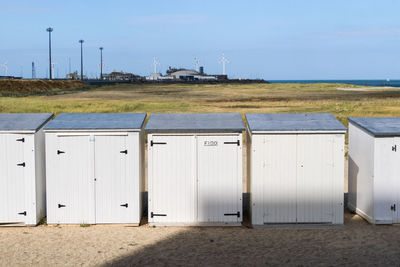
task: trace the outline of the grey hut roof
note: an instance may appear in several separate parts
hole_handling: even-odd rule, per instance
[[[45,127],[45,131],[68,130],[140,130],[142,127],[147,114],[144,113],[63,113],[58,116]]]
[[[400,117],[349,117],[348,120],[352,123],[365,130],[371,134],[375,136],[400,136]]]
[[[31,132],[33,133],[37,131],[47,122],[53,117],[54,113],[0,113],[0,131],[13,132]]]
[[[345,132],[347,130],[345,126],[336,119],[332,114],[328,113],[299,113],[293,114],[289,113],[273,114],[269,113],[261,114],[256,114],[245,114],[246,118],[249,128],[251,132],[264,131],[341,131]]]
[[[229,131],[234,132],[240,132],[245,130],[244,124],[241,115],[238,113],[204,113],[202,114],[151,114],[145,129],[146,131],[155,132],[225,132]]]

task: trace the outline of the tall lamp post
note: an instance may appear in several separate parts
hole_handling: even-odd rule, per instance
[[[82,40],[79,40],[79,42],[81,45],[81,81],[83,81],[83,44],[84,40],[80,39]]]
[[[102,55],[103,47],[98,48],[100,49],[100,54],[101,58],[100,65],[100,72],[101,70],[100,75],[100,79],[103,80],[103,57]]]
[[[49,32],[49,75],[50,73],[49,77],[50,81],[52,78],[52,69],[51,62],[52,64],[51,57],[51,33],[53,30],[54,29],[50,27],[45,30],[48,32]]]

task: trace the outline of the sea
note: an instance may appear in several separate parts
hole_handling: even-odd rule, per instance
[[[268,82],[273,83],[307,83],[305,84],[314,83],[333,83],[348,84],[364,86],[384,87],[385,86],[396,87],[400,87],[400,80],[268,80]]]

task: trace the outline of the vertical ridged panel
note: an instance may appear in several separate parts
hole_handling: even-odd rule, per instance
[[[95,184],[96,198],[96,223],[138,223],[138,198],[139,185],[134,182],[137,180],[133,172],[135,166],[138,173],[137,162],[138,160],[137,153],[138,147],[133,147],[133,142],[128,142],[128,138],[134,138],[134,136],[95,136],[95,174],[96,180]],[[128,150],[128,154],[120,153],[120,151]],[[128,207],[123,207],[122,204],[128,204]]]
[[[92,164],[93,153],[90,140],[92,137],[85,135],[82,136],[58,136],[54,141],[56,142],[55,149],[46,154],[46,157],[52,157],[55,159],[52,166],[48,166],[48,168],[56,168],[47,176],[48,184],[48,191],[52,190],[53,197],[47,212],[53,212],[54,214],[50,216],[50,223],[65,223],[69,224],[88,223],[95,223],[94,214],[94,192]],[[66,152],[62,154],[57,154],[57,149]],[[58,208],[58,204],[65,205],[65,207]]]
[[[375,165],[374,158],[375,153],[374,148],[374,137],[368,134],[359,128],[355,126],[350,122],[349,125],[349,153],[348,162],[349,166],[348,173],[348,190],[349,192],[348,205],[351,210],[360,213],[370,221],[373,219],[374,215],[373,206],[374,208],[374,190],[373,192]]]
[[[313,134],[315,135],[298,135],[297,144],[297,157],[298,163],[297,170],[297,222],[304,223],[332,222],[333,214],[333,152],[333,139],[332,135]]]
[[[263,139],[262,147],[263,159],[259,164],[259,166],[262,170],[261,172],[263,184],[264,192],[263,191],[264,211],[264,222],[269,223],[291,223],[296,222],[296,147],[296,143],[297,135],[292,134],[290,135],[266,135]]]
[[[25,143],[16,141],[16,139],[24,138],[25,136],[17,134],[0,134],[0,148],[1,146],[0,155],[0,223],[25,222],[27,216],[19,215],[17,214],[26,211],[25,190],[25,172],[24,167],[18,166],[16,165],[25,162],[24,151],[24,147]],[[31,164],[29,161],[24,164]]]
[[[149,146],[149,158],[151,171],[149,171],[149,222],[162,223],[174,223],[178,222],[187,223],[195,222],[197,213],[196,206],[196,168],[195,164],[196,160],[196,144],[194,136],[163,136],[154,135],[149,138],[149,145],[151,140],[156,143],[167,143],[165,144],[154,144],[154,146]],[[155,214],[166,214],[166,216],[157,216],[150,218],[151,211]]]
[[[240,140],[238,135],[234,136],[198,136],[197,141],[198,167],[197,165],[198,175],[198,222],[237,222],[242,220],[236,216],[227,216],[223,214],[234,214],[240,211],[242,185],[238,178],[238,161],[243,158],[238,158],[238,151],[240,147],[234,143]],[[235,144],[225,144],[225,142],[231,142]]]

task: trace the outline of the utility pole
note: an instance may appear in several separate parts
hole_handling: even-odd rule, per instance
[[[100,79],[103,80],[103,57],[102,55],[103,47],[98,48],[100,49],[100,54],[101,58],[100,63]]]
[[[53,30],[54,29],[50,27],[45,30],[48,32],[49,32],[49,71],[50,73],[49,78],[51,81],[52,77],[52,73],[51,66],[52,68],[51,64],[52,66],[51,53],[51,33]]]
[[[79,40],[79,42],[81,45],[81,81],[83,81],[83,46],[84,40],[80,39],[82,40]]]

